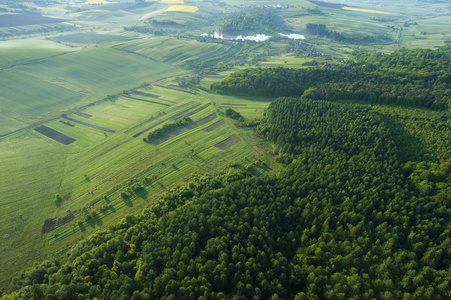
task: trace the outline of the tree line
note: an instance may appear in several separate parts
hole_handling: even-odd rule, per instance
[[[348,61],[334,68],[324,68],[318,67],[302,69],[293,69],[280,67],[274,68],[254,68],[238,71],[221,81],[211,85],[211,90],[224,94],[274,96],[272,97],[289,96],[301,96],[306,99],[335,101],[340,100],[350,100],[369,103],[390,104],[430,108],[437,110],[444,110],[451,106],[451,91],[449,87],[451,79],[449,61],[451,57],[451,46],[444,46],[436,50],[423,49],[405,50],[399,50],[389,55],[371,54],[364,52],[356,52],[356,61]]]

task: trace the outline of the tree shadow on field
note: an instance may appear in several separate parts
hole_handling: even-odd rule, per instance
[[[85,233],[86,231],[85,225],[83,223],[79,223],[78,227],[79,227],[82,232]]]
[[[102,226],[103,224],[103,223],[102,219],[98,216],[95,217],[87,221],[87,224],[91,226],[93,228],[97,226]]]
[[[131,199],[131,197],[128,197],[122,201],[129,207],[133,207],[133,203]]]
[[[146,198],[147,200],[148,195],[148,191],[145,189],[142,190],[137,193],[136,192],[137,197],[138,197],[145,200]]]

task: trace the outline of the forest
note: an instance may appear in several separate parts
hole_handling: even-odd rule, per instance
[[[14,278],[11,293],[6,299],[384,299],[451,299],[451,223],[450,190],[451,154],[448,143],[451,139],[447,108],[449,101],[449,64],[444,63],[451,53],[449,46],[437,50],[400,50],[390,55],[358,53],[355,61],[333,69],[312,68],[298,70],[283,68],[256,68],[240,71],[218,83],[212,84],[212,89],[222,93],[253,95],[269,94],[280,97],[271,103],[255,129],[255,134],[272,145],[272,155],[286,167],[277,174],[255,176],[248,170],[232,164],[217,176],[196,174],[189,184],[172,189],[158,202],[138,215],[132,215],[85,240],[70,251],[65,262],[47,261],[26,270]],[[364,97],[372,86],[374,98]],[[400,109],[401,104],[416,108]]]
[[[355,52],[356,61],[350,60],[334,67],[321,67],[298,69],[293,69],[280,67],[274,68],[258,68],[246,69],[234,73],[223,81],[212,84],[211,89],[219,93],[239,95],[268,95],[276,97],[281,96],[301,96],[306,99],[335,101],[336,100],[355,100],[360,102],[390,104],[430,108],[437,110],[443,110],[448,108],[450,104],[451,90],[449,86],[451,82],[450,68],[451,46],[444,46],[437,50],[424,49],[404,50],[398,50],[389,55],[361,52]]]

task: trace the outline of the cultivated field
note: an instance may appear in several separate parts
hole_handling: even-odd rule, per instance
[[[1,117],[5,125],[0,127],[0,136],[31,124],[48,119],[84,106],[104,98],[108,95],[116,94],[145,82],[152,82],[165,77],[180,74],[182,71],[174,67],[153,61],[138,55],[109,48],[94,48],[86,50],[71,52],[64,52],[60,55],[56,55],[36,60],[27,63],[22,52],[16,58],[10,49],[10,57],[6,58],[8,63],[15,60],[19,62],[14,68],[5,69],[0,75],[0,80],[4,86],[0,98],[2,105]]]
[[[21,255],[30,255],[29,247],[39,254],[31,258],[43,259],[52,253],[59,253],[90,232],[117,220],[131,212],[138,212],[172,186],[189,180],[192,174],[216,172],[232,162],[246,166],[258,158],[264,159],[253,147],[263,147],[249,130],[236,128],[233,120],[222,117],[223,106],[229,104],[233,107],[266,107],[270,100],[256,99],[237,99],[232,97],[216,96],[203,92],[189,93],[164,82],[160,85],[144,87],[45,123],[46,132],[30,130],[0,140],[6,147],[0,154],[0,167],[7,172],[0,176],[8,185],[0,188],[3,195],[4,213],[9,216],[0,233],[6,243],[0,245],[9,258],[4,261],[2,270],[17,270],[28,264]],[[195,123],[171,132],[153,143],[144,143],[141,138],[147,135],[133,136],[150,125],[155,128],[188,115]],[[129,193],[131,179],[144,186],[145,190],[124,200],[120,193]],[[49,138],[48,132],[75,140],[65,145],[61,141]],[[261,116],[263,110],[250,109],[250,116]],[[27,190],[19,193],[16,188],[21,184],[27,186]],[[63,199],[59,204],[55,204],[56,193]],[[94,211],[96,218],[88,218]],[[7,278],[6,273],[1,273],[0,277]],[[229,146],[218,147],[221,143]],[[22,263],[14,264],[19,259]]]

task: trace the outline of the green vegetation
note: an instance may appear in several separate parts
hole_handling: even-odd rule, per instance
[[[227,116],[227,117],[241,121],[243,121],[244,120],[242,115],[236,111],[230,108],[227,108],[225,111],[225,116]]]
[[[318,1],[294,0],[266,5],[258,1],[208,1],[184,4],[200,8],[195,12],[165,10],[171,6],[183,4],[139,1],[102,4],[58,1],[0,2],[0,79],[2,89],[0,115],[0,189],[3,217],[0,223],[0,282],[3,299],[161,299],[258,299],[449,299],[449,200],[451,193],[451,136],[449,116],[449,69],[451,29],[451,20],[439,1],[382,1],[378,3],[347,1],[349,7]],[[234,40],[237,36],[265,33],[272,37],[263,42]],[[292,39],[277,34],[304,34],[305,39]],[[150,134],[161,133],[148,144],[141,141]],[[215,32],[226,33],[224,39],[213,38]],[[191,123],[178,127],[165,126],[187,121]]]
[[[173,190],[140,215],[128,216],[118,224],[98,233],[71,251],[65,265],[53,260],[37,266],[14,279],[16,289],[33,284],[33,289],[22,289],[14,295],[28,298],[53,296],[59,299],[76,299],[80,297],[187,298],[209,297],[222,299],[259,297],[263,298],[314,299],[328,298],[369,299],[397,298],[422,299],[434,295],[438,299],[449,299],[449,242],[450,210],[447,202],[438,201],[413,185],[402,166],[397,145],[400,136],[392,134],[393,127],[383,121],[384,117],[366,106],[286,98],[280,98],[270,105],[257,132],[273,143],[277,159],[286,164],[286,169],[277,175],[253,177],[240,170],[232,168],[215,177],[197,175],[191,183]]]
[[[451,91],[447,88],[451,80],[449,74],[449,66],[446,62],[451,58],[451,46],[444,46],[434,51],[426,49],[408,50],[399,50],[389,55],[356,53],[356,64],[351,61],[332,69],[325,65],[320,68],[301,69],[273,68],[265,68],[247,69],[237,72],[220,82],[212,83],[211,88],[221,93],[229,93],[241,95],[267,95],[302,96],[307,99],[340,100],[346,99],[366,102],[415,106],[431,108],[441,110],[448,108]]]
[[[4,87],[0,96],[3,105],[0,115],[5,116],[0,123],[5,125],[1,127],[0,135],[4,135],[27,126],[33,123],[53,118],[58,114],[69,112],[105,98],[108,95],[113,95],[134,87],[146,80],[157,80],[170,75],[178,75],[181,71],[175,67],[171,67],[139,56],[108,48],[96,48],[83,51],[68,52],[57,56],[52,56],[4,70],[0,75]],[[10,51],[11,55],[15,51],[12,47]],[[21,55],[16,59],[22,59]]]
[[[144,140],[145,142],[149,142],[156,138],[157,138],[163,135],[180,127],[186,126],[187,125],[193,122],[190,117],[184,116],[183,117],[175,121],[168,123],[165,124],[161,127],[152,131],[148,133],[147,140],[145,137]]]

